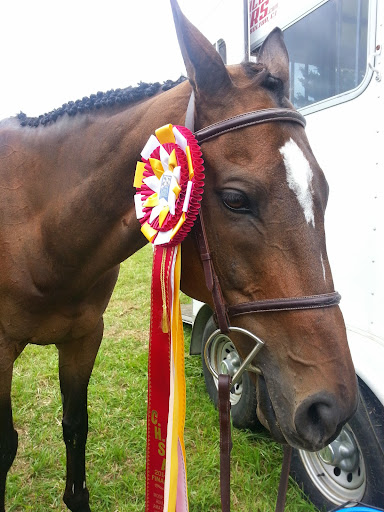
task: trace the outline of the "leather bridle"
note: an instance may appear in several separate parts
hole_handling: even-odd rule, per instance
[[[339,304],[341,297],[338,292],[333,292],[301,297],[288,297],[259,300],[232,305],[227,305],[224,300],[218,277],[215,270],[207,238],[203,216],[201,210],[195,225],[195,232],[201,260],[203,265],[206,284],[212,295],[218,327],[222,333],[228,333],[230,329],[230,318],[249,313],[261,313],[281,311],[303,310],[335,306]],[[286,108],[270,108],[250,112],[229,118],[197,131],[194,134],[200,145],[214,138],[235,130],[268,122],[292,122],[305,127],[307,121],[299,112]],[[186,120],[191,126],[192,122],[191,108],[194,112],[194,99],[189,104]]]
[[[206,345],[207,350],[210,341],[217,335],[226,335],[231,331],[240,331],[255,341],[255,346],[244,361],[232,380],[229,375],[217,375],[209,364],[207,365],[211,372],[218,381],[218,400],[220,423],[220,479],[222,512],[230,512],[230,453],[232,445],[231,439],[230,414],[230,390],[235,380],[240,378],[245,370],[262,373],[251,364],[255,356],[265,343],[249,331],[230,326],[230,319],[237,316],[252,313],[264,313],[282,311],[304,310],[336,306],[340,303],[341,296],[337,291],[309,296],[274,298],[229,305],[225,302],[218,277],[216,273],[206,234],[205,226],[202,213],[200,209],[194,228],[198,248],[204,271],[206,285],[212,296],[216,320],[218,328],[210,337]],[[214,138],[235,130],[268,122],[292,122],[305,127],[307,121],[299,112],[286,108],[270,108],[250,112],[232,117],[196,131],[194,134],[200,145]],[[284,455],[275,512],[284,512],[292,448],[284,445]],[[194,94],[192,93],[187,110],[185,126],[194,132],[194,115],[195,111]],[[209,359],[205,353],[207,364]]]

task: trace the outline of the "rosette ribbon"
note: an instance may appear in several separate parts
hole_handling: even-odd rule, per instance
[[[203,190],[204,169],[199,146],[194,136],[187,128],[170,124],[160,128],[150,137],[141,154],[143,160],[137,163],[134,181],[136,192],[134,198],[137,217],[141,224],[141,231],[154,246],[151,295],[151,315],[148,369],[147,444],[146,467],[146,512],[188,512],[188,505],[184,432],[186,406],[184,364],[184,340],[179,297],[181,270],[181,242],[190,231],[198,214]]]

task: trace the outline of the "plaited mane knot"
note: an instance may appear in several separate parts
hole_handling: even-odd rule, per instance
[[[152,96],[161,91],[167,91],[186,80],[185,76],[181,76],[177,81],[168,80],[161,84],[159,82],[151,83],[140,82],[137,87],[129,87],[122,89],[110,90],[106,92],[99,92],[75,101],[71,101],[48,113],[35,117],[28,117],[25,113],[21,112],[17,116],[20,121],[21,126],[37,127],[41,125],[45,126],[54,123],[61,116],[65,114],[71,116],[115,105],[127,105]]]

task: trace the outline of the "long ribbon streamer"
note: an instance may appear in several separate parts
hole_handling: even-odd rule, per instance
[[[184,437],[185,412],[186,408],[184,367],[184,340],[179,298],[181,266],[181,245],[172,247],[154,247],[151,305],[151,323],[148,370],[147,451],[146,484],[146,512],[188,512],[188,505]]]
[[[148,140],[141,153],[142,161],[137,163],[134,180],[136,191],[134,198],[136,215],[140,222],[143,234],[153,244],[154,252],[152,277],[151,318],[148,375],[146,497],[146,512],[188,512],[188,506],[184,431],[186,407],[184,364],[184,341],[179,298],[181,270],[181,243],[190,231],[197,217],[203,192],[204,168],[200,148],[193,134],[185,127],[169,124],[158,128]]]

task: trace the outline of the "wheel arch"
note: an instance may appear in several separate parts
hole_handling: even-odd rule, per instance
[[[192,329],[190,347],[190,355],[200,355],[204,330],[207,323],[213,312],[208,304],[203,304],[196,314],[193,325]]]
[[[384,352],[384,340],[368,333],[355,329],[347,328],[348,341],[356,373],[358,376],[378,399],[384,408],[384,374],[383,370]]]

